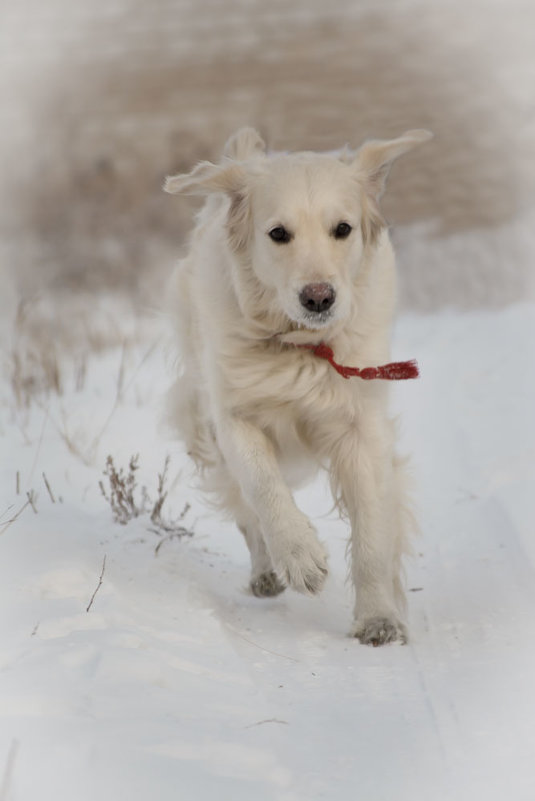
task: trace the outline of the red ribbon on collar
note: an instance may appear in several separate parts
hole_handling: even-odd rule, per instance
[[[413,379],[419,377],[419,369],[416,360],[389,363],[381,366],[361,368],[344,366],[337,363],[334,358],[334,353],[332,349],[324,343],[317,344],[301,344],[296,346],[300,348],[310,350],[315,356],[327,360],[331,365],[343,378],[358,377],[364,380],[382,379],[385,380],[398,380]]]

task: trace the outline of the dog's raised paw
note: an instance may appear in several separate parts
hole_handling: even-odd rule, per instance
[[[305,594],[313,595],[319,593],[322,589],[328,574],[327,557],[324,548],[317,542],[310,547],[296,549],[296,552],[291,552],[285,555],[284,563],[279,571],[284,580],[296,591]]]
[[[362,644],[371,645],[375,647],[397,641],[403,644],[407,643],[407,632],[406,628],[403,624],[385,617],[378,616],[359,621],[357,620],[352,631],[352,636],[358,639]]]
[[[285,585],[281,582],[274,571],[271,571],[263,573],[251,580],[250,587],[253,594],[257,597],[262,598],[273,597],[278,595],[286,589]]]

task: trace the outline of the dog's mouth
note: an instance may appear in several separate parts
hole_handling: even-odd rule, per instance
[[[309,343],[315,343],[323,340],[327,329],[331,332],[335,328],[334,323],[339,322],[334,314],[331,311],[319,314],[300,315],[298,320],[292,317],[288,317],[288,324],[285,329],[277,332],[276,337],[279,341],[292,344]]]
[[[288,318],[288,330],[310,331],[312,333],[326,329],[336,321],[338,317],[334,308],[320,312],[309,312],[303,309],[297,310],[287,310],[286,314]]]
[[[303,329],[313,331],[321,330],[331,324],[334,318],[334,314],[330,310],[325,312],[304,314],[301,319],[294,322],[298,329]]]

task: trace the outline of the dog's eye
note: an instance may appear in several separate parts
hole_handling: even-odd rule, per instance
[[[337,239],[344,239],[348,237],[352,230],[352,226],[345,222],[341,222],[333,229],[333,236]]]
[[[282,226],[278,226],[271,229],[268,233],[269,237],[275,242],[280,243],[288,243],[292,238],[290,233]]]

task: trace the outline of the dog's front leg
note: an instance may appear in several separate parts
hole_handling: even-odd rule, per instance
[[[382,420],[378,414],[377,419],[366,417],[366,424],[347,431],[334,448],[331,461],[334,489],[346,510],[351,524],[351,569],[356,594],[355,621],[352,634],[365,644],[379,645],[396,640],[407,641],[406,626],[402,623],[400,565],[402,537],[396,469],[393,456],[392,427],[388,420]]]
[[[281,580],[302,593],[317,593],[322,589],[327,573],[326,551],[318,540],[314,528],[306,516],[297,508],[290,491],[282,477],[272,443],[262,431],[247,421],[234,417],[227,417],[217,423],[217,440],[229,469],[239,484],[244,497],[259,519],[264,540],[275,569]]]

